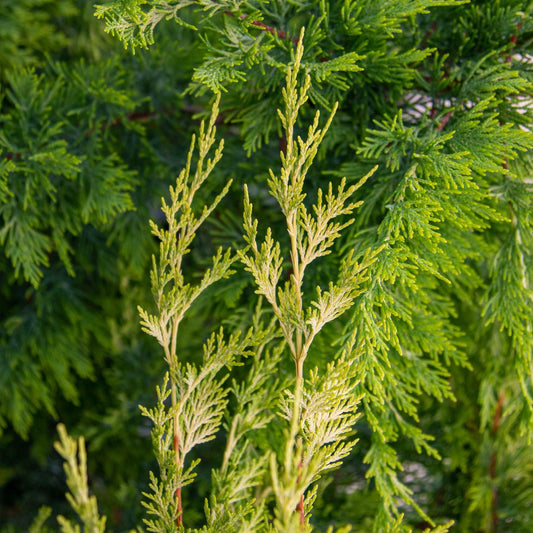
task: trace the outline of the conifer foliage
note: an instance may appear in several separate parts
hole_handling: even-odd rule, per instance
[[[141,413],[149,420],[156,461],[146,486],[129,501],[142,502],[144,516],[126,525],[152,531],[227,532],[384,531],[528,532],[532,529],[533,348],[532,5],[528,0],[222,0],[112,0],[94,8],[110,39],[97,35],[92,50],[114,50],[104,61],[44,63],[37,51],[19,60],[38,69],[15,69],[3,58],[5,86],[0,137],[0,267],[6,272],[0,326],[0,426],[31,436],[36,414],[69,412],[64,401],[103,397],[112,386],[104,420],[119,421],[124,444],[142,423],[130,406],[142,402]],[[85,446],[61,429],[57,450],[65,462],[70,502],[86,530],[102,531],[106,525],[89,493]],[[84,422],[75,428],[104,443],[110,423]],[[131,386],[118,376],[121,359],[138,364]],[[44,507],[31,529],[38,532],[51,522]],[[60,16],[69,21],[76,8],[65,0]],[[138,308],[142,330],[157,341],[150,346],[136,326]],[[70,38],[42,40],[53,51]],[[74,531],[73,518],[59,518],[63,531]],[[43,25],[55,22],[43,2]],[[82,379],[97,376],[89,393]],[[144,282],[153,253],[150,287]],[[189,130],[197,131],[187,149]]]

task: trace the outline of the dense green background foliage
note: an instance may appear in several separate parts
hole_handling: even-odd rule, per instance
[[[194,278],[218,245],[242,244],[242,185],[247,182],[257,218],[282,240],[283,222],[267,193],[268,168],[277,168],[284,142],[276,109],[281,107],[285,73],[302,27],[306,26],[303,65],[311,77],[310,100],[299,119],[307,125],[318,108],[326,116],[337,101],[340,105],[308,179],[306,192],[312,200],[318,186],[345,176],[351,185],[378,164],[377,172],[355,193],[364,203],[334,253],[309,272],[318,283],[331,279],[348,251],[381,250],[354,308],[322,332],[311,358],[320,367],[350,339],[361,348],[357,361],[363,416],[357,426],[360,441],[341,470],[323,480],[313,515],[316,526],[353,524],[356,531],[382,530],[400,512],[414,529],[428,526],[413,505],[439,523],[454,518],[456,531],[530,531],[533,527],[533,452],[529,443],[533,428],[532,348],[533,344],[533,203],[531,122],[533,3],[515,0],[349,0],[177,2],[130,0],[103,3],[96,20],[92,2],[80,0],[1,2],[0,79],[2,83],[0,169],[0,526],[25,528],[44,502],[62,511],[63,477],[52,445],[57,421],[87,438],[92,485],[113,529],[124,530],[140,522],[139,492],[146,487],[151,456],[148,429],[136,406],[154,404],[154,384],[160,381],[164,366],[156,346],[139,330],[137,304],[150,309],[149,258],[156,248],[147,220],[160,217],[159,200],[184,164],[190,133],[209,110],[213,92],[222,91],[218,131],[225,140],[225,156],[210,178],[203,200],[232,176],[232,189],[196,241],[186,269]],[[251,279],[243,269],[198,301],[180,330],[183,359],[194,361],[207,334],[221,322],[244,330],[249,323],[255,297]],[[192,526],[200,522],[207,483],[200,477],[194,488],[183,494]],[[201,448],[205,478],[220,451],[218,440]]]

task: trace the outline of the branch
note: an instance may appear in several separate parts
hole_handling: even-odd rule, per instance
[[[299,37],[292,38],[284,31],[268,25],[260,21],[253,20],[249,23],[252,25],[262,29],[267,32],[280,38],[281,39],[291,39],[294,44],[299,44]],[[225,10],[223,13],[233,18],[237,15],[228,10]],[[238,17],[240,21],[248,18],[249,15],[243,14]]]
[[[510,39],[511,49],[509,53],[506,57],[506,62],[509,63],[512,61],[512,52],[513,48],[515,48],[517,42],[518,32],[521,30],[522,24],[519,20],[515,33],[514,34]]]

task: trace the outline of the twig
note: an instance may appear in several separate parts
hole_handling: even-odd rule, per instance
[[[434,21],[424,36],[420,44],[421,49],[422,48],[426,48],[427,42],[431,36],[435,31],[437,27],[437,23],[438,22]]]
[[[175,498],[177,502],[176,519],[176,524],[179,530],[183,523],[183,515],[182,498],[181,487],[178,487],[175,492]],[[176,462],[178,465],[179,455],[179,436],[177,430],[177,423],[175,418],[174,423],[174,433],[173,442]]]
[[[507,56],[506,58],[506,62],[509,63],[512,61],[512,50],[516,45],[517,41],[518,33],[520,30],[522,25],[520,21],[519,21],[515,32],[513,36],[512,36],[510,40],[511,48],[510,52]]]
[[[290,39],[293,43],[297,44],[299,42],[299,38],[297,37],[292,38],[284,31],[268,25],[260,21],[253,20],[249,23],[252,25],[262,29],[267,32],[280,38],[281,39]],[[228,10],[224,10],[223,13],[233,18],[237,15]],[[243,14],[238,17],[240,21],[248,18],[249,15]]]
[[[445,126],[452,116],[452,111],[449,111],[443,118],[437,127],[438,132],[439,131],[442,131]]]

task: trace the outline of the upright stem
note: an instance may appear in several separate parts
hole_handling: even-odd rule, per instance
[[[179,442],[179,434],[178,415],[176,411],[174,413],[173,428],[174,432],[173,439],[173,446],[176,466],[179,466],[180,461]],[[181,487],[178,487],[175,492],[175,497],[177,501],[176,526],[181,529],[182,523],[182,506]],[[176,385],[174,380],[171,377],[171,398],[172,408],[174,409],[177,403]]]
[[[303,359],[299,359],[295,362],[296,366],[295,398],[295,406],[293,412],[293,417],[291,423],[291,442],[296,444],[296,436],[301,416],[301,402],[303,394],[304,385],[303,370]],[[303,533],[305,526],[304,494],[302,492],[297,508],[299,516],[300,529]],[[299,483],[301,479],[301,470],[303,466],[303,457],[301,454],[298,460],[298,471],[297,482]]]
[[[304,497],[303,493],[300,497],[300,501],[297,509],[299,513],[300,519],[300,530],[304,532],[305,526],[305,516],[304,501]]]
[[[176,408],[177,402],[177,389],[175,381],[175,368],[171,368],[170,374],[171,386],[171,398],[172,408],[174,412],[173,427],[173,443],[174,455],[176,467],[180,467],[180,444],[179,427],[178,412]],[[175,366],[177,363],[177,355],[176,351],[179,320],[175,319],[173,323],[170,356],[171,366]],[[182,513],[183,515],[182,502],[181,487],[178,487],[175,492],[175,497],[177,502],[176,523],[178,530],[182,527]]]
[[[296,373],[295,390],[295,403],[291,425],[291,442],[294,446],[301,415],[301,401],[303,393],[304,384],[303,373],[303,365],[306,353],[303,353],[302,332],[298,330],[296,331],[295,354],[295,369]],[[303,306],[301,294],[302,274],[300,266],[297,242],[298,223],[297,222],[297,214],[294,212],[288,221],[291,244],[292,280],[295,287],[299,306],[301,311]],[[304,496],[302,492],[297,508],[299,515],[300,530],[303,532],[305,527],[305,519]],[[298,473],[297,482],[301,481],[301,470],[303,466],[303,456],[298,457]]]
[[[296,364],[296,369],[297,367],[296,375],[294,397],[294,404],[292,412],[289,442],[289,446],[287,446],[285,459],[286,467],[286,472],[291,470],[290,466],[292,462],[291,455],[296,443],[296,439],[298,432],[298,428],[300,420],[301,403],[303,392],[303,377],[301,373],[301,365]]]
[[[303,305],[302,301],[301,288],[303,275],[301,269],[298,250],[298,224],[296,211],[294,211],[287,220],[291,244],[292,281],[294,285],[299,308],[301,312]],[[296,333],[295,353],[294,355],[296,367],[296,376],[302,378],[303,370],[303,362],[305,358],[305,354],[302,351],[302,332],[297,328]]]
[[[232,423],[231,428],[228,435],[221,468],[220,467],[220,472],[225,475],[233,449],[234,449],[236,441],[236,430],[238,422],[240,422],[240,416],[238,413],[233,419]]]

